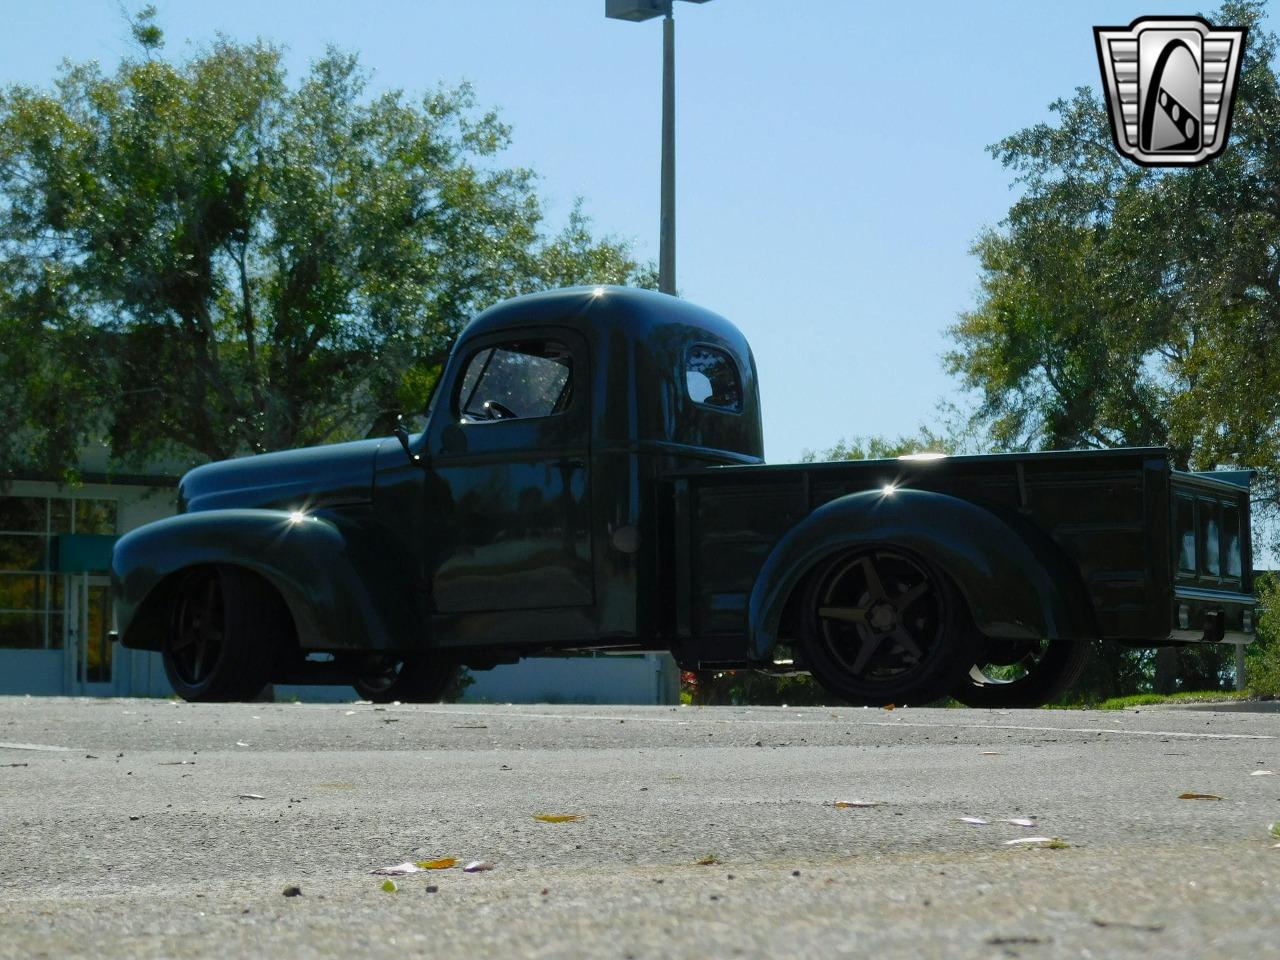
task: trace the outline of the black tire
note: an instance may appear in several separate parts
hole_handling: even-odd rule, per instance
[[[1028,642],[1020,645],[1006,641],[988,641],[978,661],[951,691],[952,697],[968,706],[978,708],[1034,708],[1061,698],[1075,685],[1087,663],[1090,644],[1085,640],[1056,639]]]
[[[800,648],[805,665],[824,689],[856,705],[922,705],[947,694],[976,658],[977,644],[970,631],[957,629],[964,621],[962,601],[947,576],[923,558],[896,546],[861,547],[826,560],[809,579],[803,602]]]
[[[263,579],[233,566],[197,567],[186,574],[176,589],[170,624],[161,649],[166,674],[175,692],[185,700],[196,702],[222,702],[254,699],[268,682],[286,616],[280,596]]]
[[[458,664],[436,657],[418,657],[397,660],[391,663],[381,672],[355,678],[352,685],[361,698],[377,703],[387,703],[398,701],[404,703],[439,703],[456,683],[461,669]]]

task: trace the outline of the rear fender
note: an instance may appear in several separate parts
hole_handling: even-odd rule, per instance
[[[301,648],[318,650],[387,650],[424,641],[425,619],[416,615],[411,584],[405,583],[408,566],[378,562],[375,576],[362,577],[357,569],[374,570],[367,565],[377,557],[369,532],[325,513],[300,516],[279,510],[231,509],[184,514],[141,527],[122,537],[115,546],[111,565],[117,627],[122,643],[128,647],[159,649],[168,620],[168,601],[184,570],[205,564],[228,564],[249,570],[263,577],[279,591],[290,611]]]
[[[988,636],[1018,639],[1097,637],[1091,603],[1076,569],[1055,543],[1035,526],[1015,516],[1004,518],[968,501],[935,492],[900,488],[889,494],[878,490],[847,495],[824,504],[789,531],[775,546],[758,574],[749,601],[749,651],[758,660],[767,660],[777,642],[784,609],[797,586],[824,559],[854,547],[881,544],[902,547],[924,556],[951,577],[962,595],[979,630]]]

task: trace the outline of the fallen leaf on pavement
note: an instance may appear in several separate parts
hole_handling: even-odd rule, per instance
[[[421,869],[426,870],[430,870],[447,869],[456,866],[458,862],[456,858],[450,857],[436,859],[415,861],[415,865]]]
[[[265,796],[254,793],[244,793],[237,796],[238,799],[255,800],[261,800],[266,799]]]
[[[1051,849],[1061,849],[1069,847],[1061,838],[1055,837],[1024,837],[1005,841],[1003,845],[1028,845],[1035,844],[1044,846]]]
[[[984,751],[980,754],[983,756],[1002,756],[1003,754],[999,752],[995,751]]]
[[[1032,820],[1028,818],[1007,818],[1004,822],[1017,826],[1026,827],[1033,827],[1037,824]]]
[[[837,809],[860,808],[866,808],[881,805],[881,802],[877,801],[851,800],[853,801],[836,801],[831,805]]]
[[[1280,840],[1280,822],[1274,822],[1269,825],[1269,831],[1272,836]]]
[[[957,818],[959,822],[961,822],[973,825],[988,825],[990,821],[976,817],[966,817]]]
[[[399,887],[394,880],[388,879],[381,885],[381,889],[386,892],[394,893],[399,891]]]
[[[896,705],[892,703],[883,705],[883,710],[888,711],[892,711],[896,709]]]
[[[575,814],[541,814],[533,816],[533,819],[548,823],[561,823],[577,821],[581,819],[581,815]]]
[[[1190,793],[1181,793],[1178,798],[1185,800],[1201,800],[1220,801],[1225,799],[1224,797],[1212,794]]]
[[[424,870],[413,862],[406,862],[391,867],[381,868],[370,871],[370,875],[393,876],[401,876],[411,874]]]
[[[696,861],[696,865],[709,866],[719,864],[721,861],[713,855],[708,855]]]
[[[467,873],[471,873],[487,871],[494,869],[494,865],[488,861],[480,860],[469,862],[463,869]]]

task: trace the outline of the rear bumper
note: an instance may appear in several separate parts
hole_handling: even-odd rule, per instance
[[[1195,642],[1247,644],[1255,638],[1256,610],[1256,598],[1249,594],[1185,587],[1177,587],[1174,593],[1170,639],[1183,642]]]

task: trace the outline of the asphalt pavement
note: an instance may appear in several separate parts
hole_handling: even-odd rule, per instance
[[[395,956],[644,958],[829,957],[1280,957],[1280,839],[1267,831],[1280,817],[1280,714],[1147,709],[1126,712],[551,706],[193,705],[168,701],[0,698],[0,957]],[[391,893],[376,868],[453,857],[459,865],[397,877]],[[493,869],[465,874],[460,867],[478,859]]]

